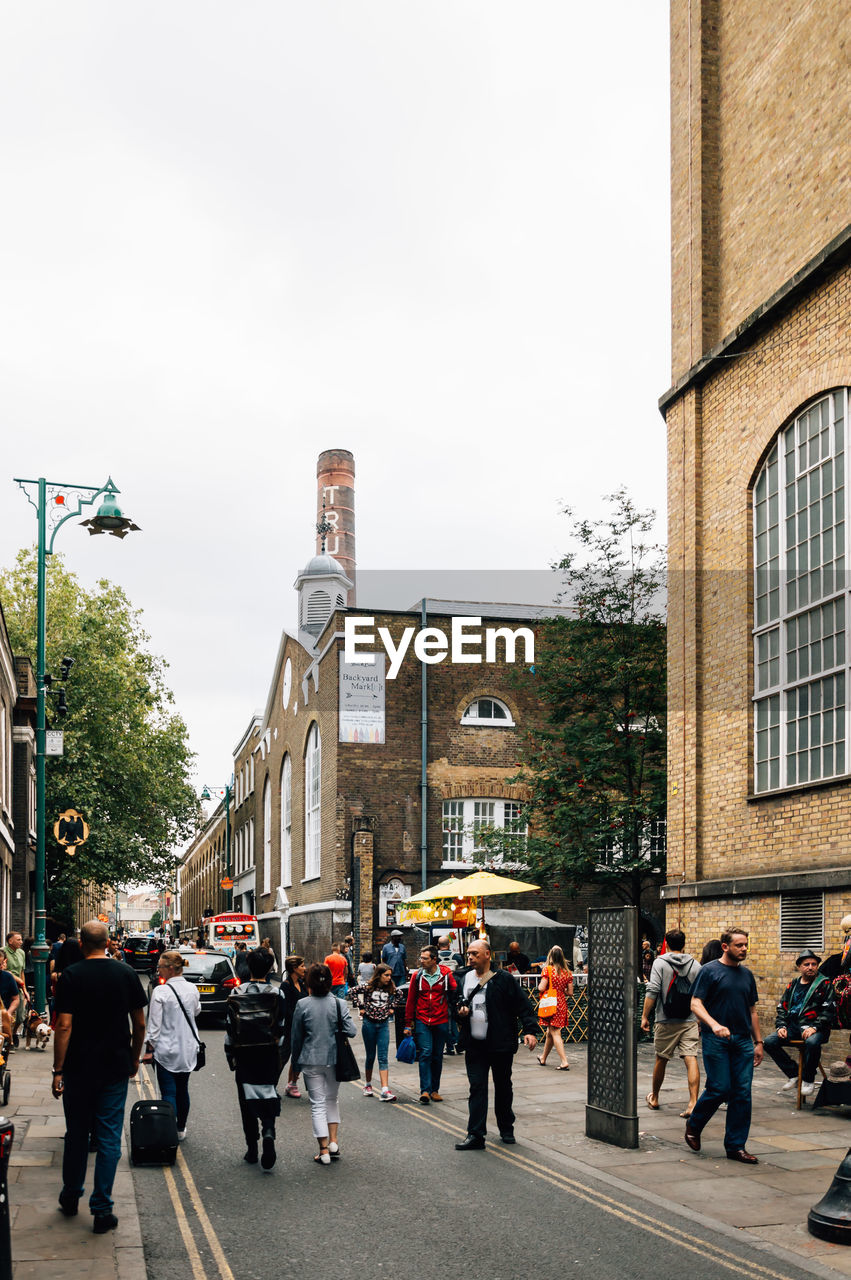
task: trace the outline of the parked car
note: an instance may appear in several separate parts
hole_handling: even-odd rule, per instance
[[[221,952],[209,951],[197,951],[192,948],[180,947],[179,951],[185,962],[182,976],[197,986],[201,1004],[201,1013],[223,1018],[225,1014],[228,996],[240,983],[230,958]],[[150,991],[156,985],[161,985],[163,980],[157,975],[151,978]]]

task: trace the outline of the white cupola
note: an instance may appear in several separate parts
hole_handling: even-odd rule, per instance
[[[294,585],[299,597],[298,640],[308,651],[315,652],[317,639],[334,611],[347,606],[348,594],[353,585],[340,563],[324,550],[321,554],[314,555],[297,577]]]

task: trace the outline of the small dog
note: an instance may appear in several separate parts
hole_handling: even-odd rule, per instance
[[[28,1016],[26,1022],[26,1030],[25,1049],[30,1050],[33,1038],[36,1042],[36,1047],[42,1051],[46,1050],[53,1029],[41,1019],[41,1015],[33,1009]]]

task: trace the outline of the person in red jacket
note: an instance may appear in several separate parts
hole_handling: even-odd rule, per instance
[[[448,1038],[450,1015],[450,1005],[455,1006],[457,985],[448,966],[438,963],[438,947],[428,944],[420,953],[421,968],[417,970],[410,980],[405,1013],[407,1035],[412,1027],[418,1051],[420,1098],[421,1105],[442,1101],[439,1091],[445,1046]]]

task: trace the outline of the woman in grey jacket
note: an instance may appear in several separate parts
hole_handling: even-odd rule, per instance
[[[314,1135],[319,1143],[319,1152],[314,1158],[316,1162],[326,1165],[339,1158],[338,1131],[340,1119],[338,1100],[338,1082],[336,1078],[336,1032],[340,1023],[345,1034],[352,1039],[356,1034],[356,1028],[350,1012],[344,1004],[331,994],[332,978],[330,970],[326,964],[312,964],[306,978],[309,995],[297,1003],[292,1024],[292,1069],[302,1073],[310,1102]]]

